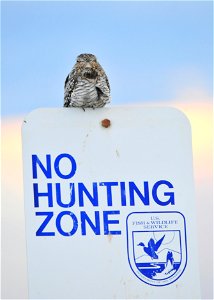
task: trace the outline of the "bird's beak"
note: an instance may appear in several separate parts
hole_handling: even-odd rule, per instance
[[[86,70],[87,68],[90,69],[91,69],[91,65],[88,61],[85,66]]]

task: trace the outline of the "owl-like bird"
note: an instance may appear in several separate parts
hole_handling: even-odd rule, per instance
[[[110,101],[110,87],[108,79],[106,74],[101,66],[98,62],[95,55],[91,54],[80,54],[77,58],[76,63],[71,71],[68,75],[65,81],[64,90],[64,107],[82,107],[83,109],[88,108],[95,108],[102,107]]]

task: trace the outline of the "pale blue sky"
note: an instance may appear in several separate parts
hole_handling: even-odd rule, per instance
[[[169,101],[174,98],[181,89],[202,88],[210,95],[212,94],[212,20],[213,14],[212,1],[126,1],[86,2],[62,1],[8,2],[4,0],[1,4],[2,24],[2,115],[8,115],[25,114],[38,107],[61,107],[63,103],[63,87],[65,78],[73,66],[77,55],[81,53],[91,53],[95,54],[108,75],[111,86],[112,104],[134,103],[138,102]]]

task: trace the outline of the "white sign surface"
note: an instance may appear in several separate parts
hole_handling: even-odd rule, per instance
[[[23,124],[23,147],[25,204],[29,286],[29,298],[138,298],[155,299],[188,298],[195,299],[200,297],[199,276],[197,253],[194,194],[193,187],[191,137],[190,126],[185,116],[177,110],[170,108],[115,107],[84,111],[78,108],[66,109],[39,109],[28,115]],[[110,125],[106,120],[107,127],[102,126],[103,119],[109,119]]]

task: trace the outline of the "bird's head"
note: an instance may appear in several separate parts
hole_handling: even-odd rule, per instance
[[[144,248],[145,244],[141,242],[137,245],[139,246],[143,246]]]
[[[95,55],[91,54],[79,54],[77,58],[76,64],[78,71],[79,75],[80,74],[87,79],[96,79],[98,75],[98,63]]]

